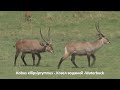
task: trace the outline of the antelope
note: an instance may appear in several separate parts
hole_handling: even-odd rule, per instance
[[[89,67],[94,65],[96,60],[95,52],[99,49],[104,45],[110,43],[108,39],[102,34],[99,28],[99,23],[96,23],[95,25],[96,29],[99,34],[97,34],[99,37],[99,39],[95,41],[91,42],[75,42],[77,43],[72,42],[66,45],[64,51],[64,55],[60,60],[58,66],[58,70],[60,67],[62,62],[68,58],[70,55],[71,57],[71,61],[75,67],[76,68],[78,68],[77,64],[75,62],[75,57],[76,55],[81,56],[87,56],[88,61],[88,65]],[[94,58],[93,59],[93,61],[91,65],[90,64],[90,57]]]
[[[27,53],[28,55],[29,53],[32,54],[33,64],[34,67],[35,63],[35,55],[37,55],[38,59],[38,61],[36,65],[37,67],[39,65],[41,58],[41,57],[40,53],[44,52],[48,52],[53,53],[54,51],[52,45],[52,43],[50,39],[50,27],[48,31],[48,36],[49,40],[47,41],[44,39],[41,31],[41,27],[40,30],[40,35],[44,42],[42,42],[38,40],[27,40],[29,39],[18,40],[16,43],[16,52],[15,57],[14,66],[16,66],[16,62],[17,58],[21,51],[22,53],[21,58],[25,66],[27,65],[27,64],[24,59]]]
[[[25,11],[25,21],[31,21],[31,19],[32,15],[30,11]]]

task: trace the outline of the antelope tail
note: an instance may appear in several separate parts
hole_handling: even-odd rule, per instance
[[[68,54],[67,47],[65,47],[65,54]]]

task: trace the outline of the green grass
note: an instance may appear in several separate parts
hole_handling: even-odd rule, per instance
[[[10,78],[25,79],[29,78],[30,79],[83,79],[119,79],[120,77],[120,24],[120,12],[110,11],[109,12],[105,11],[101,12],[95,11],[46,11],[33,11],[32,14],[32,22],[30,23],[24,21],[24,16],[22,11],[0,11],[0,77],[1,79],[5,78],[10,79]],[[57,66],[59,61],[62,56],[63,56],[64,52],[64,47],[66,43],[73,41],[93,41],[97,39],[95,27],[95,22],[99,20],[100,22],[100,28],[103,33],[110,39],[111,44],[107,45],[106,45],[99,50],[96,54],[97,59],[94,67],[90,68],[88,66],[87,58],[85,57],[76,57],[76,62],[79,67],[80,65],[80,68],[74,68],[74,67],[69,58],[63,62],[60,69],[58,71]],[[17,40],[22,39],[36,39],[41,40],[41,38],[39,34],[40,26],[42,29],[43,34],[46,39],[47,39],[47,35],[48,27],[51,27],[51,37],[53,41],[53,45],[55,53],[53,54],[47,53],[43,53],[41,54],[42,58],[40,65],[38,67],[34,66],[32,66],[32,56],[30,55],[26,55],[26,62],[27,62],[29,66],[24,66],[24,65],[19,55],[17,61],[17,65],[15,68],[13,64],[14,62],[15,49],[13,46]],[[99,71],[97,72],[103,71],[105,75],[55,75],[57,74],[51,75],[16,75],[16,72],[21,72],[19,71],[26,72],[32,71],[37,72],[68,72],[93,71],[91,72]]]

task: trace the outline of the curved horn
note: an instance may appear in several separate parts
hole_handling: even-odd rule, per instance
[[[99,22],[95,23],[96,30],[101,34],[99,27]]]
[[[100,35],[102,35],[103,38],[104,36],[101,32],[99,28],[99,22],[95,23],[95,25],[96,29]]]
[[[50,28],[49,26],[48,35],[48,41],[52,40],[50,38]]]
[[[41,27],[40,29],[40,34],[42,39],[47,43],[48,43],[43,37],[41,30]]]

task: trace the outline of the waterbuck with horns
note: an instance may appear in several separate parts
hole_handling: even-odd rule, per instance
[[[64,55],[59,62],[58,66],[58,70],[59,69],[62,62],[70,56],[71,56],[71,61],[76,68],[78,68],[78,67],[75,62],[75,57],[76,55],[81,56],[87,56],[88,61],[88,65],[89,67],[94,65],[95,63],[96,57],[95,56],[95,52],[99,49],[104,45],[110,43],[108,39],[102,34],[99,28],[99,22],[95,24],[96,29],[99,34],[98,33],[99,39],[98,40],[91,42],[81,42],[73,43],[75,42],[70,43],[65,46],[65,51]],[[94,58],[93,59],[93,61],[91,65],[90,63],[90,57]]]
[[[36,65],[38,66],[40,62],[41,58],[41,57],[40,53],[44,52],[48,52],[53,53],[54,52],[53,49],[52,44],[50,38],[50,29],[49,27],[48,34],[49,41],[46,41],[43,37],[42,33],[41,32],[41,27],[40,29],[40,34],[41,38],[45,41],[43,42],[38,41],[40,40],[27,40],[29,39],[18,40],[16,43],[16,52],[15,57],[14,66],[16,66],[16,62],[17,58],[21,51],[22,53],[21,58],[24,64],[27,65],[24,59],[26,54],[28,53],[32,54],[33,61],[33,65],[35,65],[35,55],[37,55],[38,59],[38,61]]]

